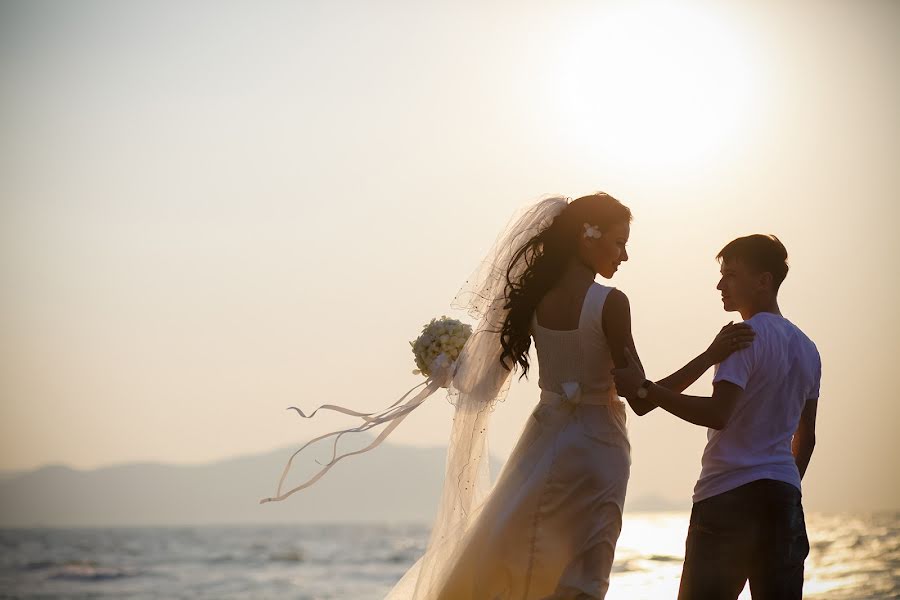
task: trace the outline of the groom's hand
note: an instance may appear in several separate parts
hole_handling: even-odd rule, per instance
[[[643,370],[633,356],[627,345],[624,351],[625,359],[625,366],[621,368],[615,368],[611,370],[611,374],[613,375],[618,395],[625,398],[634,398],[639,388],[646,378]]]

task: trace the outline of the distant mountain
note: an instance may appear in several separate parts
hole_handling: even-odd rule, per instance
[[[443,480],[446,448],[420,448],[384,443],[372,452],[343,460],[313,486],[283,502],[258,505],[259,499],[273,494],[284,465],[295,447],[195,466],[140,463],[83,471],[56,465],[0,478],[0,527],[45,526],[139,526],[313,522],[431,522]],[[313,457],[326,458],[311,452],[297,460],[291,481],[298,482],[318,467]],[[672,509],[663,499],[636,500],[635,510]],[[502,463],[494,458],[491,471],[496,475]]]

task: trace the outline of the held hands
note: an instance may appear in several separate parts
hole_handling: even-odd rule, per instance
[[[721,329],[705,353],[711,364],[716,364],[720,363],[736,351],[750,347],[756,335],[751,326],[745,323],[734,324],[732,321]]]
[[[625,398],[635,398],[638,389],[645,380],[645,373],[639,364],[635,359],[627,345],[624,350],[625,360],[625,366],[622,368],[615,368],[611,370],[611,374],[613,375],[618,395]]]

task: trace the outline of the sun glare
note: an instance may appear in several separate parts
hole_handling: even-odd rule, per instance
[[[564,45],[554,69],[561,82],[560,106],[565,142],[593,156],[611,154],[639,167],[679,166],[691,162],[695,167],[712,158],[721,145],[750,134],[758,86],[756,69],[742,31],[719,12],[692,7],[655,4],[630,5],[618,10],[583,16]]]

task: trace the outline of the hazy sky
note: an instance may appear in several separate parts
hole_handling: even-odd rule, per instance
[[[805,503],[815,508],[900,508],[897,384],[892,381],[900,349],[897,224],[900,220],[900,2],[569,3],[493,2],[4,2],[0,10],[0,469],[25,469],[53,462],[85,468],[137,460],[195,463],[297,443],[348,422],[336,416],[302,422],[283,408],[337,402],[369,410],[385,406],[417,382],[408,343],[430,317],[453,313],[448,304],[516,208],[551,192],[573,196],[604,189],[634,209],[630,261],[612,283],[631,297],[636,341],[650,376],[661,378],[701,351],[730,316],[721,311],[714,254],[733,237],[755,232],[776,233],[789,249],[792,269],[782,290],[782,311],[817,342],[824,367],[816,452],[805,485]],[[630,492],[687,498],[696,477],[706,432],[660,412],[630,420],[634,462]],[[536,380],[516,384],[493,418],[492,450],[506,456],[537,399]],[[444,445],[452,412],[444,398],[434,397],[396,431],[394,442]],[[711,373],[691,390],[709,392]]]

